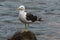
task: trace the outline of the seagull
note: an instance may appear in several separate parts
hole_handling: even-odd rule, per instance
[[[19,6],[17,10],[19,10],[19,16],[18,16],[20,21],[25,24],[25,30],[23,30],[27,32],[28,31],[27,24],[29,28],[29,24],[36,21],[41,21],[41,18],[38,19],[37,16],[34,15],[30,13],[25,12],[25,7],[26,6],[23,5]]]

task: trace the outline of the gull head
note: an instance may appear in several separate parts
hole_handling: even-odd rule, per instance
[[[25,7],[22,5],[18,7],[18,10],[21,11],[25,11]]]

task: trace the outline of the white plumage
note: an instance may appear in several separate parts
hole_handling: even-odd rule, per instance
[[[22,4],[18,9],[19,9],[19,17],[20,21],[26,24],[27,23],[31,23],[33,21],[29,20],[29,22],[26,18],[26,14],[28,13],[25,12],[25,8]]]

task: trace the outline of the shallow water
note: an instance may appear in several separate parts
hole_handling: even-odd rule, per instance
[[[30,24],[29,29],[31,31],[35,33],[37,38],[37,40],[60,40],[60,0],[24,0],[26,1],[22,0],[0,0],[0,40],[8,40],[6,39],[10,37],[17,31],[25,29],[24,28],[24,24],[21,23],[18,19],[18,11],[15,9],[19,7],[18,6],[22,5],[22,4],[26,6],[26,11],[39,16],[40,18],[41,16],[44,21],[42,22],[37,22]]]

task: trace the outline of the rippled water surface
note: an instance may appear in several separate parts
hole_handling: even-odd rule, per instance
[[[26,9],[26,11],[39,16],[40,18],[41,16],[44,21],[42,22],[37,22],[30,24],[29,29],[31,31],[35,33],[37,38],[37,40],[60,40],[60,0],[0,0],[0,40],[8,40],[6,39],[10,37],[17,31],[25,29],[24,28],[24,24],[21,23],[18,18],[18,10],[15,10],[21,5],[25,5]]]

